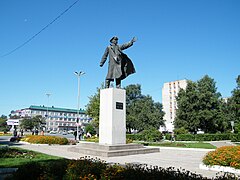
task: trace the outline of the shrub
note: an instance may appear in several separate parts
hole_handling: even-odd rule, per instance
[[[91,176],[93,175],[98,178],[99,180],[102,173],[103,173],[107,166],[106,162],[102,161],[99,159],[95,159],[88,157],[83,157],[85,158],[80,158],[80,160],[73,160],[69,163],[67,167],[67,171],[66,175],[67,179],[80,179],[90,174]]]
[[[142,137],[143,139],[141,140],[153,142],[159,141],[163,138],[162,135],[162,134],[159,130],[155,129],[151,129],[147,130],[144,130],[142,133]]]
[[[175,129],[174,128],[174,133],[175,135],[180,134],[186,134],[189,132],[183,127]]]
[[[180,134],[176,135],[176,140],[181,141],[213,141],[230,140],[231,138],[231,134],[229,133],[226,133],[222,134]]]
[[[39,144],[57,144],[64,145],[68,144],[68,140],[69,139],[55,136],[49,136],[33,135],[29,135],[31,136],[27,136],[27,137],[22,139],[22,140],[30,143]]]
[[[66,160],[66,159],[50,161],[38,162],[32,162],[18,168],[18,170],[8,179],[63,179],[67,180],[82,179],[88,180],[93,179],[98,179],[105,180],[109,179],[120,180],[124,179],[139,180],[139,179],[146,180],[156,179],[177,180],[198,180],[207,179],[198,174],[193,173],[182,169],[176,169],[172,167],[166,168],[155,166],[149,166],[142,164],[138,165],[128,164],[124,166],[121,166],[117,164],[113,165],[109,165],[99,159],[95,159],[87,157],[83,157],[77,160]],[[231,177],[231,179],[236,179],[240,178],[236,175],[232,176],[228,176],[227,173],[223,175],[225,176],[220,176],[213,179],[226,179],[226,177]]]
[[[135,139],[135,141],[139,141],[143,140],[143,135],[139,133],[137,134],[128,134],[126,135],[127,139],[130,139],[134,141]]]
[[[214,151],[209,152],[205,157],[204,156],[203,163],[206,165],[211,165],[229,166],[238,169],[240,169],[240,146],[225,146],[223,147],[218,148]]]
[[[231,137],[231,141],[234,142],[240,142],[240,133],[236,134],[232,134]]]

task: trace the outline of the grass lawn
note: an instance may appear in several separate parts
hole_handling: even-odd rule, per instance
[[[188,142],[161,142],[157,143],[143,143],[144,145],[153,146],[171,147],[187,148],[196,148],[211,149],[216,149],[216,147],[209,143],[197,142],[192,143]]]
[[[42,162],[46,161],[64,159],[62,158],[48,155],[32,151],[20,149],[18,148],[1,148],[0,151],[0,168],[13,167],[18,167],[24,164],[31,162]]]

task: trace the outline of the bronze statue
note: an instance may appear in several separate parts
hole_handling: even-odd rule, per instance
[[[115,80],[116,84],[116,88],[121,88],[121,80],[125,79],[128,75],[135,73],[135,69],[133,64],[129,57],[121,51],[132,46],[135,41],[136,43],[136,38],[134,37],[130,42],[120,45],[118,45],[118,37],[115,36],[111,38],[110,42],[111,42],[110,46],[107,47],[103,55],[100,64],[100,66],[101,68],[106,61],[109,54],[109,60],[108,71],[105,82],[105,88],[109,88],[110,84],[110,82]]]

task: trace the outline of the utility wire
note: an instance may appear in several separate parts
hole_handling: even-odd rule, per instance
[[[31,41],[42,32],[45,30],[56,21],[69,10],[80,0],[77,0],[72,4],[65,10],[53,20],[48,24],[44,27],[38,32],[26,41],[11,51],[1,56],[1,58],[5,57],[13,53],[21,48],[27,44]]]

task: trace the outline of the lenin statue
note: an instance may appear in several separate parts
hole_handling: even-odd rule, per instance
[[[110,46],[107,47],[103,55],[100,63],[100,67],[102,67],[106,61],[109,54],[109,56],[108,71],[105,82],[105,88],[109,88],[110,84],[110,82],[115,80],[116,84],[116,88],[121,88],[121,80],[125,79],[128,75],[135,73],[135,69],[133,64],[129,57],[125,54],[122,51],[132,46],[135,41],[136,43],[136,38],[134,37],[130,42],[120,45],[118,45],[118,37],[115,36],[111,38],[110,43],[111,43]]]

